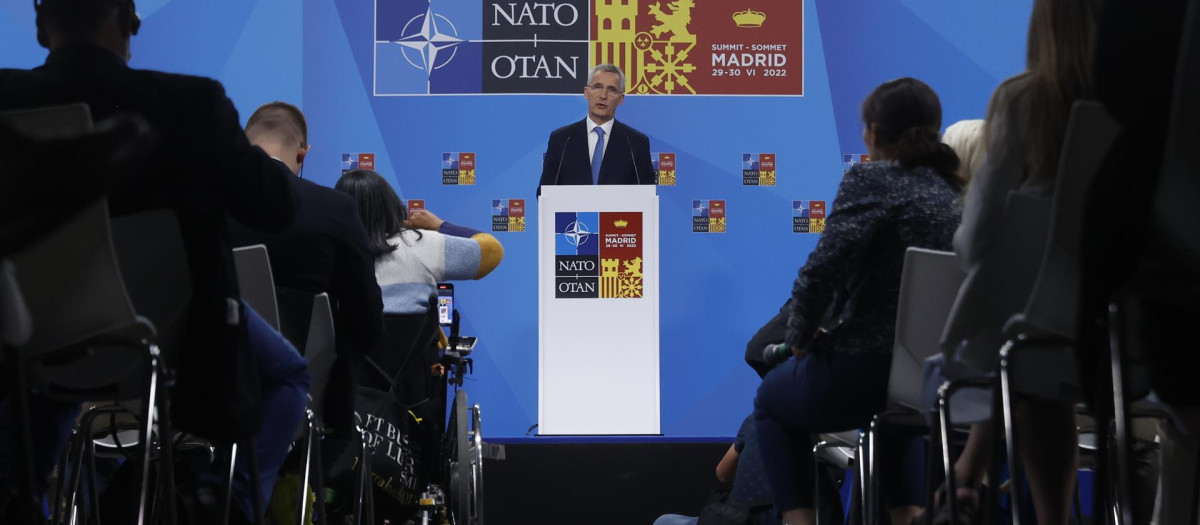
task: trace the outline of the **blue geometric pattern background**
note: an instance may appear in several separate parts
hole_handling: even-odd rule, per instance
[[[878,83],[901,76],[921,78],[941,95],[945,126],[964,118],[983,118],[991,91],[1005,78],[1022,70],[1031,0],[948,2],[940,0],[805,0],[805,97],[627,97],[617,117],[650,136],[652,151],[676,152],[677,185],[659,188],[661,224],[661,426],[665,436],[731,436],[751,409],[758,378],[742,361],[747,340],[786,300],[797,272],[819,236],[792,234],[792,201],[825,200],[830,208],[843,171],[843,154],[863,153],[859,103]],[[409,60],[421,56],[376,32],[374,0],[140,0],[143,29],[134,39],[131,66],[215,77],[222,82],[244,121],[258,105],[277,99],[299,104],[308,116],[311,148],[304,177],[331,187],[339,176],[343,152],[375,153],[376,168],[407,198],[424,199],[426,207],[444,219],[488,231],[493,199],[526,199],[527,230],[522,233],[496,233],[507,253],[501,266],[483,281],[456,284],[456,306],[462,313],[462,333],[481,337],[474,354],[476,369],[465,385],[471,400],[483,405],[489,437],[521,436],[537,419],[537,216],[535,192],[548,132],[585,116],[584,100],[571,96],[375,97],[378,83],[400,86],[409,78],[374,78],[378,50],[399,50],[386,60]],[[46,52],[37,46],[30,2],[0,2],[0,67],[36,67]],[[691,235],[690,223],[695,199],[725,199],[729,228],[725,235]],[[778,174],[775,186],[742,186],[740,173],[744,152],[775,152]],[[475,185],[441,185],[442,152],[476,152]],[[473,1],[440,3],[465,6],[463,15],[481,11]],[[423,80],[437,84],[437,71]]]

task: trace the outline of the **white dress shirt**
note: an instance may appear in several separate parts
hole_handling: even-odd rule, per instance
[[[590,116],[586,117],[587,128],[589,163],[593,161],[593,157],[597,142],[598,136],[594,130],[597,124],[590,119]],[[600,125],[604,132],[604,145],[602,150],[602,154],[607,151],[607,147],[611,137],[611,133],[615,119],[611,119],[604,124]]]

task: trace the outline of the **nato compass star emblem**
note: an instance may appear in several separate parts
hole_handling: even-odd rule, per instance
[[[427,76],[446,65],[453,59],[457,52],[456,47],[464,41],[457,38],[458,32],[453,23],[443,15],[434,13],[431,5],[423,14],[415,16],[407,22],[401,32],[401,38],[394,43],[404,47],[403,54],[409,64],[418,69],[424,70]]]
[[[577,221],[574,221],[568,225],[563,234],[569,244],[577,247],[584,244],[592,233],[587,229],[586,225]]]

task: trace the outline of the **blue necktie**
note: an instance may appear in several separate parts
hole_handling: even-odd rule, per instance
[[[598,184],[598,180],[600,172],[603,155],[604,145],[604,131],[602,127],[597,126],[593,129],[597,135],[597,140],[592,157],[591,167],[593,182],[593,184]]]

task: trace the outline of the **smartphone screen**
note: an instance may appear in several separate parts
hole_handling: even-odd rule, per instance
[[[439,321],[441,325],[448,326],[452,324],[452,318],[454,307],[454,288],[452,283],[437,283],[438,299],[438,305]]]

